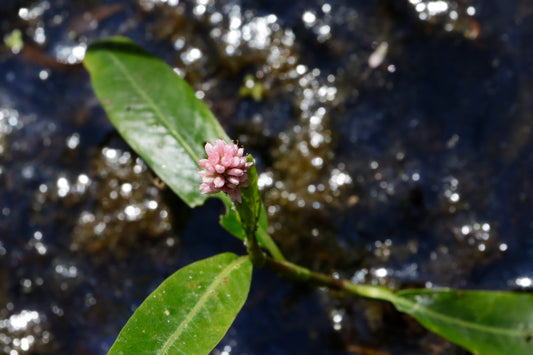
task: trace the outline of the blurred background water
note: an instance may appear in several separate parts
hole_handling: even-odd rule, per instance
[[[232,137],[239,140],[256,157],[272,235],[289,258],[308,267],[359,282],[388,285],[393,288],[446,286],[459,288],[531,291],[533,274],[533,183],[532,125],[533,115],[533,3],[526,0],[437,0],[297,0],[165,0],[107,1],[61,0],[2,1],[0,11],[0,354],[105,354],[129,316],[149,292],[176,269],[191,262],[226,250],[244,254],[243,246],[216,225],[223,208],[216,200],[191,211],[166,189],[115,132],[96,99],[81,63],[90,40],[118,34],[128,36],[176,68],[210,107]],[[464,354],[468,353],[427,332],[387,304],[349,297],[288,282],[264,271],[256,271],[249,301],[213,354]]]

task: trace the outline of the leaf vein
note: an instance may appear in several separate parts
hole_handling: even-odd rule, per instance
[[[111,60],[115,63],[129,83],[130,83],[133,88],[149,105],[153,109],[157,116],[164,124],[164,125],[174,137],[184,148],[194,161],[198,162],[199,158],[195,153],[190,146],[185,140],[170,124],[168,120],[145,90],[136,82],[133,76],[132,77],[121,61],[112,53],[106,53],[110,56]]]
[[[401,296],[393,295],[391,301],[395,304],[402,304],[405,308],[405,312],[413,315],[417,313],[423,315],[425,312],[427,316],[446,322],[464,327],[464,328],[476,330],[484,332],[503,335],[502,334],[514,337],[523,337],[523,332],[519,330],[502,328],[493,326],[469,322],[459,318],[450,317],[444,314],[432,310],[416,302],[411,301]],[[413,312],[406,311],[410,308]]]
[[[245,262],[248,256],[242,256],[235,260],[224,268],[222,272],[217,276],[211,285],[207,288],[194,307],[193,307],[184,320],[176,330],[169,338],[165,343],[161,349],[156,354],[165,354],[180,335],[188,323],[198,314],[200,310],[207,301],[211,294],[211,291],[216,289],[220,284],[224,282],[224,278],[228,275],[234,270],[236,266]]]

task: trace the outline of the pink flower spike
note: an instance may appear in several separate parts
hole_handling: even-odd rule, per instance
[[[206,169],[209,172],[215,172],[215,170],[213,166],[209,160],[205,159],[201,159],[199,162],[199,166],[202,168]]]
[[[207,155],[207,159],[199,159],[199,166],[203,169],[199,173],[202,183],[199,188],[201,194],[207,194],[216,193],[222,191],[228,194],[233,202],[242,202],[241,197],[241,191],[240,187],[245,187],[249,185],[248,175],[246,173],[253,164],[252,162],[247,162],[244,153],[244,149],[239,147],[233,142],[227,143],[219,139],[212,144],[206,142],[205,149]]]
[[[202,194],[207,194],[212,192],[210,185],[206,183],[202,183],[199,188],[199,189]]]
[[[225,154],[224,153],[224,149],[226,145],[226,143],[222,140],[216,140],[215,145],[215,150],[221,155]]]
[[[231,155],[224,155],[222,159],[221,160],[221,164],[226,167],[230,167],[233,159]]]
[[[230,197],[233,202],[238,201],[236,202],[242,203],[241,194],[241,192],[239,188],[234,189],[236,190],[232,190],[228,193]]]
[[[219,175],[220,176],[215,177],[213,183],[214,187],[216,188],[220,188],[225,185],[226,182],[224,178]]]
[[[244,173],[245,172],[241,169],[235,168],[228,170],[228,175],[237,176],[242,176]]]
[[[218,164],[220,160],[220,156],[218,152],[216,151],[212,151],[211,154],[208,155],[208,160],[214,165]]]
[[[241,158],[237,157],[234,157],[232,163],[231,163],[233,167],[241,167],[242,163],[241,165]]]
[[[216,165],[215,166],[215,170],[218,174],[222,174],[227,169],[222,165],[218,164]]]
[[[206,153],[209,155],[213,152],[214,148],[213,145],[212,145],[208,142],[207,144],[206,142],[205,149]]]
[[[240,182],[240,180],[236,177],[232,176],[228,176],[227,179],[228,182],[233,185],[238,186]]]

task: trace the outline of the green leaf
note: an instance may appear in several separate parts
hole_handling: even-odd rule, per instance
[[[250,287],[252,271],[252,264],[247,256],[240,257],[231,253],[224,253],[191,264],[179,270],[168,278],[144,301],[125,325],[108,354],[208,354],[218,343],[227,331],[246,300]]]
[[[95,42],[89,46],[83,63],[89,71],[94,89],[110,119],[122,136],[129,144],[147,163],[152,169],[181,199],[191,207],[201,205],[210,196],[201,194],[198,188],[201,182],[198,173],[198,159],[205,157],[204,142],[222,139],[229,143],[229,138],[211,112],[203,102],[197,99],[192,89],[170,67],[129,40],[122,37],[114,37],[107,40]],[[278,259],[285,260],[267,232],[266,212],[261,204],[257,232],[259,243]],[[245,233],[232,209],[229,197],[223,194],[215,195],[224,202],[229,212],[221,219],[221,224],[235,236],[244,239]]]
[[[400,311],[412,316],[428,329],[471,351],[475,354],[486,355],[528,355],[533,354],[533,294],[492,291],[431,290],[426,289],[416,290],[405,290],[394,293],[384,288],[364,285],[354,285],[353,288],[361,295],[372,298],[390,301]]]
[[[443,290],[439,291],[425,290],[400,291],[397,295],[399,299],[394,303],[399,310],[409,314],[415,318],[428,329],[468,349],[474,353],[484,355],[521,354],[528,355],[533,354],[533,295],[522,293],[479,291],[465,291]]]
[[[147,163],[152,169],[190,208],[202,204],[209,197],[200,193],[198,189],[201,182],[198,173],[198,160],[205,156],[204,147],[205,141],[213,141],[217,138],[230,141],[226,134],[207,106],[197,98],[190,86],[165,63],[142,49],[128,39],[121,37],[114,37],[110,39],[96,42],[90,45],[83,62],[90,74],[93,87],[110,119],[124,139]]]

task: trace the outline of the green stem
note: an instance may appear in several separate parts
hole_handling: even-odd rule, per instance
[[[257,232],[256,230],[256,235],[257,239],[261,241],[265,248],[271,255],[275,260],[282,261],[286,261],[286,259],[280,250],[277,245],[272,239],[270,236],[264,229],[258,228]]]
[[[268,257],[264,257],[264,267],[277,273],[280,275],[297,281],[306,282],[319,286],[324,286],[334,290],[342,290],[363,297],[387,301],[391,301],[396,299],[394,293],[385,287],[359,284],[355,284],[345,279],[337,279],[332,276],[310,270],[306,268],[287,261],[281,261]]]
[[[347,280],[335,278],[329,275],[312,271],[306,268],[290,262],[285,259],[275,243],[267,232],[259,228],[256,220],[254,224],[255,228],[247,228],[250,226],[242,223],[242,218],[239,219],[245,231],[245,242],[250,259],[255,267],[270,269],[283,276],[299,281],[327,287],[334,290],[342,290],[360,296],[388,301],[397,299],[393,292],[383,287],[367,285],[355,284]],[[268,256],[261,248],[258,241],[259,239],[263,246],[272,256]],[[236,204],[237,216],[240,216],[240,212],[241,204]],[[246,217],[247,210],[244,210]]]
[[[246,244],[247,250],[253,265],[260,268],[264,267],[267,259],[271,259],[263,252],[257,241],[257,239],[253,234],[246,236]]]

